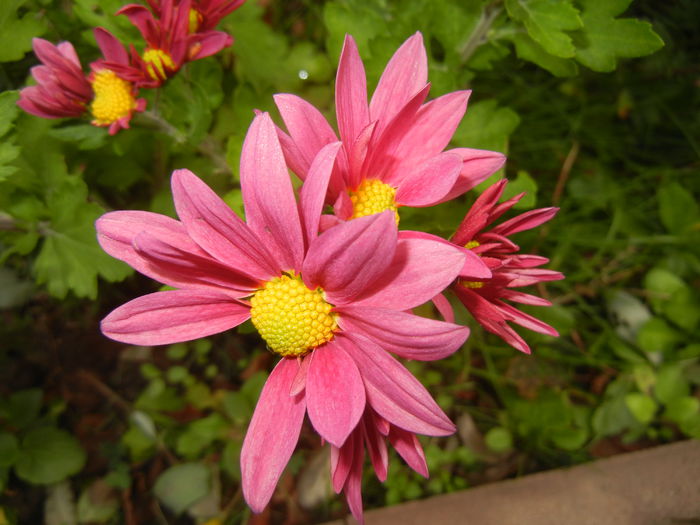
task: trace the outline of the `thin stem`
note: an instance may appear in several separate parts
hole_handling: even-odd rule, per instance
[[[493,23],[501,12],[502,8],[494,6],[494,3],[484,8],[479,21],[469,37],[463,45],[460,52],[462,63],[466,63],[480,46],[488,42],[487,34]]]

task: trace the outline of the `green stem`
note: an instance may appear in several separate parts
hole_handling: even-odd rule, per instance
[[[462,63],[466,63],[480,46],[488,42],[487,34],[495,20],[501,12],[502,8],[491,4],[483,9],[479,21],[469,37],[462,46],[460,52]]]

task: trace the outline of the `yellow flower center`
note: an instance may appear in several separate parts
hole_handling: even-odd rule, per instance
[[[265,285],[250,298],[252,322],[270,349],[283,356],[290,357],[302,356],[311,350],[331,340],[337,327],[336,315],[331,312],[333,306],[325,301],[322,289],[309,290],[298,275],[283,275],[265,283]]]
[[[175,71],[176,67],[172,59],[169,54],[162,50],[148,48],[143,54],[143,59],[147,65],[147,70],[150,76],[155,80],[165,81],[169,75],[167,74]]]
[[[100,126],[104,126],[109,125],[123,117],[128,116],[135,107],[136,103],[132,91],[132,87],[131,83],[119,77],[114,71],[108,69],[104,69],[95,73],[92,82],[92,88],[94,92],[94,98],[91,104],[91,112],[94,117],[93,124]]]
[[[459,280],[459,284],[467,288],[474,289],[478,289],[483,287],[485,283],[481,281],[475,281]]]
[[[397,226],[399,222],[398,207],[395,200],[396,189],[388,185],[377,179],[365,179],[361,183],[354,191],[349,191],[349,195],[353,206],[353,213],[350,219],[353,219],[378,213],[388,210],[394,211]]]
[[[190,8],[189,13],[189,33],[196,33],[198,30],[203,20],[203,17],[200,12],[193,8]]]
[[[470,241],[465,244],[465,248],[470,250],[479,246],[480,246],[480,243],[477,241],[471,240],[473,241]]]

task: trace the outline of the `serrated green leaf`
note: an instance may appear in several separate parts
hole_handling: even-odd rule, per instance
[[[513,207],[516,209],[528,209],[532,208],[536,205],[537,189],[537,183],[525,170],[519,170],[515,179],[509,182],[505,189],[502,197],[504,200],[509,199],[525,191],[525,196]]]
[[[79,150],[89,150],[96,149],[104,145],[107,138],[109,136],[106,128],[98,127],[88,124],[80,124],[51,129],[49,135],[62,141],[76,143]]]
[[[16,91],[5,91],[0,94],[0,138],[7,133],[11,127],[18,113],[19,109],[16,103],[19,98],[19,93]],[[1,159],[0,164],[2,164]]]
[[[594,71],[605,72],[613,71],[616,67],[617,59],[639,57],[649,55],[664,46],[662,39],[653,30],[652,26],[647,22],[634,19],[619,19],[613,18],[623,12],[629,4],[629,0],[618,0],[614,2],[601,2],[597,0],[585,0],[581,19],[583,23],[583,29],[576,39],[576,59],[581,63]]]
[[[20,18],[16,13],[27,0],[4,0],[0,4],[0,62],[6,62],[20,60],[32,47],[32,38],[42,35],[46,29],[46,22],[38,13],[29,11]]]
[[[566,32],[579,29],[582,24],[578,10],[572,6],[570,0],[506,0],[505,4],[510,16],[516,20],[522,21],[533,40],[542,46],[545,51],[557,57],[564,58],[571,58],[575,56],[576,51],[571,38]]]
[[[48,204],[50,217],[50,226],[40,253],[35,262],[35,271],[38,283],[46,284],[50,293],[59,298],[65,297],[69,291],[80,297],[96,298],[97,293],[97,277],[100,276],[109,281],[119,281],[131,273],[131,269],[123,263],[106,254],[97,243],[94,222],[105,211],[96,204],[86,201],[87,187],[78,177],[68,177],[52,196]]]
[[[158,478],[154,487],[154,493],[162,503],[176,514],[180,514],[199,500],[206,496],[209,492],[211,481],[211,474],[208,468],[200,463],[184,463],[172,467],[163,472]]]
[[[372,56],[369,42],[376,37],[388,32],[387,21],[380,10],[378,4],[357,0],[350,0],[343,2],[329,2],[324,5],[323,16],[325,24],[328,31],[327,48],[335,64],[336,63],[343,45],[345,35],[349,34],[353,36],[362,57],[366,60],[370,60]]]
[[[518,33],[513,38],[517,56],[522,59],[532,62],[548,71],[554,75],[560,77],[568,77],[575,76],[578,72],[578,65],[571,59],[561,58],[553,55],[545,51],[546,50],[526,34]]]
[[[60,429],[52,427],[41,427],[28,432],[22,440],[20,448],[20,454],[15,465],[15,472],[22,480],[35,484],[47,484],[56,483],[80,471],[85,463],[86,455],[77,440],[68,433]]]
[[[506,152],[508,138],[521,121],[519,117],[511,108],[500,106],[494,99],[472,103],[469,107],[465,116],[457,129],[453,138],[453,142],[456,146],[483,149],[502,152]]]

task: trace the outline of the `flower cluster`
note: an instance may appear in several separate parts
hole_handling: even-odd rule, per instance
[[[105,251],[172,289],[136,298],[111,312],[100,325],[105,336],[130,344],[157,345],[186,341],[228,330],[250,319],[269,349],[280,356],[262,391],[241,450],[242,492],[253,511],[262,512],[295,448],[306,414],[315,431],[331,445],[331,480],[336,493],[343,492],[353,515],[362,522],[361,480],[366,452],[380,481],[387,479],[389,443],[418,474],[428,477],[427,463],[417,435],[446,436],[456,428],[417,379],[396,359],[439,360],[452,354],[467,340],[469,328],[458,325],[443,291],[451,289],[481,325],[523,352],[530,349],[506,322],[554,335],[554,330],[507,303],[548,304],[545,300],[512,289],[564,277],[557,272],[538,269],[547,259],[521,253],[508,236],[548,221],[558,210],[551,208],[526,213],[483,231],[521,197],[498,204],[506,182],[502,181],[482,193],[466,216],[450,241],[423,232],[399,230],[401,207],[431,206],[458,197],[497,171],[505,161],[501,153],[463,148],[445,150],[466,108],[469,92],[452,93],[428,102],[427,57],[419,32],[407,40],[389,62],[369,103],[367,97],[364,68],[352,36],[346,39],[337,75],[336,103],[339,137],[318,110],[295,95],[281,94],[274,97],[287,131],[277,127],[267,113],[257,113],[241,147],[240,178],[246,221],[242,220],[201,180],[188,170],[176,170],[171,181],[178,220],[150,212],[124,211],[109,212],[97,221],[98,240]],[[419,317],[410,310],[432,300],[447,321]],[[289,178],[288,167],[304,181],[297,194]],[[334,215],[322,214],[327,205],[332,205]],[[212,22],[202,17],[201,28]],[[127,8],[135,16],[144,11]]]
[[[149,0],[151,11],[143,6],[130,4],[119,10],[117,14],[124,14],[141,33],[147,46],[140,54],[131,44],[128,51],[121,42],[104,28],[95,28],[94,33],[102,57],[90,64],[90,73],[85,75],[73,45],[67,41],[54,45],[38,37],[33,40],[34,51],[42,64],[32,68],[31,72],[37,84],[21,90],[18,105],[26,112],[44,118],[80,117],[89,112],[92,117],[91,124],[108,128],[111,135],[128,126],[133,114],[145,110],[146,100],[138,97],[140,88],[155,88],[161,85],[187,62],[213,55],[233,43],[229,34],[213,29],[222,18],[242,5],[245,0]]]

